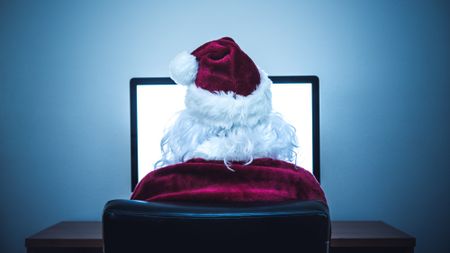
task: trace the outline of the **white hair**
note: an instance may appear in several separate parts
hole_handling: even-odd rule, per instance
[[[193,158],[202,158],[208,160],[223,160],[225,165],[231,170],[231,162],[237,161],[249,164],[256,158],[269,158],[291,162],[295,163],[296,158],[296,154],[294,150],[297,146],[297,141],[295,128],[283,119],[280,114],[272,112],[260,118],[257,124],[252,125],[235,123],[227,127],[220,127],[216,125],[208,124],[197,117],[188,110],[184,110],[179,115],[173,126],[167,129],[160,143],[162,155],[161,159],[155,163],[155,168],[187,161]]]

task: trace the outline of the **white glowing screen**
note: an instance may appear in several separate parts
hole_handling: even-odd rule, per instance
[[[164,130],[172,124],[176,118],[178,112],[182,111],[185,107],[184,105],[185,87],[178,85],[137,85],[136,93],[137,107],[138,179],[140,181],[146,174],[154,169],[154,164],[161,158],[160,143],[163,136]],[[312,84],[308,83],[284,83],[272,85],[272,94],[273,110],[282,114],[283,118],[289,123],[295,127],[299,145],[296,151],[297,155],[297,159],[296,164],[306,169],[312,173],[313,150],[312,129]]]

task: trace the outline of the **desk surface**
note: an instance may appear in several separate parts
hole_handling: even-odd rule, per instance
[[[395,247],[414,248],[415,244],[415,238],[381,221],[332,221],[332,225],[331,248],[379,247]],[[102,223],[98,221],[90,222],[73,222],[68,221],[58,223],[25,239],[25,244],[28,249],[33,248],[53,248],[57,247],[78,248],[101,248],[103,243],[102,236]]]

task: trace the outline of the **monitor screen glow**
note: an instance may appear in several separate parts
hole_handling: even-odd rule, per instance
[[[133,78],[131,82],[131,104],[132,172],[132,189],[147,174],[155,169],[154,165],[161,157],[160,143],[166,128],[170,127],[177,117],[178,113],[185,109],[184,98],[186,90],[184,86],[176,85],[168,78]],[[273,110],[281,114],[286,121],[295,127],[299,146],[295,151],[298,155],[295,163],[309,171],[318,177],[318,126],[314,119],[318,120],[318,104],[317,97],[313,94],[318,92],[317,85],[317,77],[308,78],[296,77],[287,78],[278,76],[279,83],[275,77],[272,93]]]

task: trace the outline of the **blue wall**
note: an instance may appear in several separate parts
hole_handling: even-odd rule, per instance
[[[221,1],[215,4],[204,1],[160,1],[58,1],[0,2],[0,176],[1,203],[0,252],[24,252],[24,237],[62,220],[99,220],[103,205],[108,199],[128,197],[130,188],[129,119],[128,80],[135,76],[167,76],[168,61],[180,51],[193,49],[202,43],[225,35],[232,36],[255,61],[271,75],[315,74],[321,78],[321,134],[322,182],[328,197],[333,219],[366,219],[383,220],[417,237],[417,252],[450,252],[447,236],[450,232],[449,215],[450,141],[450,6],[448,1],[276,1]]]

